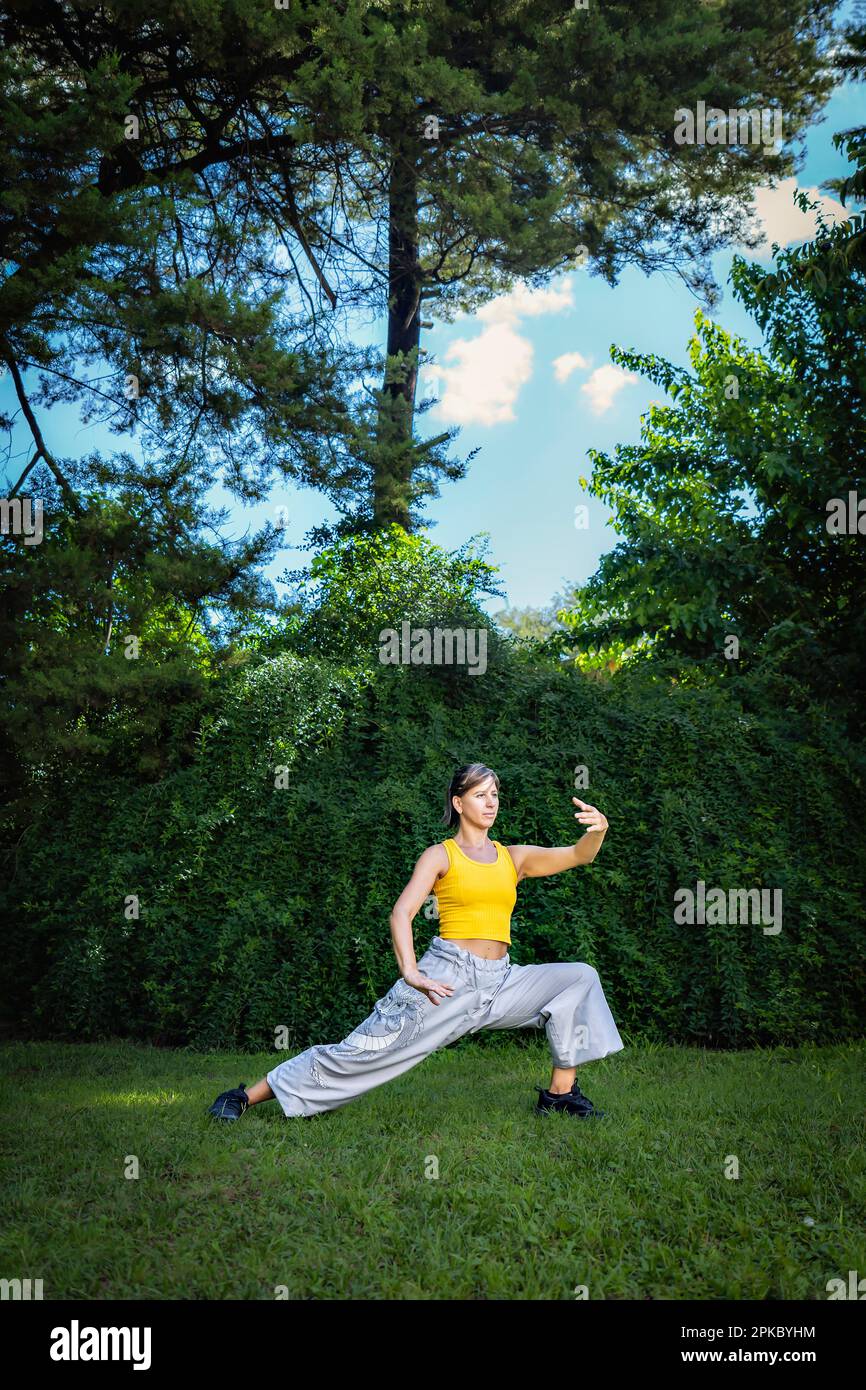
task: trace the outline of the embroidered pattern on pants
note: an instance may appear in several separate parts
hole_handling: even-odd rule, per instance
[[[361,1052],[374,1053],[406,1046],[422,1031],[425,1017],[423,1005],[427,997],[401,980],[395,984],[384,998],[375,1005],[373,1014],[351,1033],[338,1046],[338,1050],[347,1049],[354,1053]]]

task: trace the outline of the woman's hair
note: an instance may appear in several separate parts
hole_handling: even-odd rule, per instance
[[[452,802],[452,797],[465,795],[474,787],[492,776],[498,791],[500,784],[498,776],[488,767],[477,762],[458,767],[451,780],[445,798],[445,812],[442,822],[449,827],[457,827],[460,823],[460,817]]]

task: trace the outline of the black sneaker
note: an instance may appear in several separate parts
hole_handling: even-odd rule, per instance
[[[606,1112],[596,1109],[591,1101],[583,1093],[575,1080],[569,1093],[555,1094],[536,1086],[539,1098],[534,1111],[540,1114],[556,1111],[581,1118],[599,1118],[604,1116]]]
[[[234,1121],[240,1118],[248,1107],[249,1103],[244,1083],[240,1083],[237,1088],[221,1093],[208,1109],[207,1113],[221,1120]]]

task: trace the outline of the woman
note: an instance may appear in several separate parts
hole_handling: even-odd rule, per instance
[[[475,763],[458,768],[447,791],[444,820],[457,834],[423,851],[391,914],[390,928],[401,977],[375,1005],[372,1014],[340,1043],[314,1046],[275,1067],[256,1085],[223,1092],[208,1110],[216,1118],[235,1121],[251,1106],[276,1097],[286,1116],[308,1116],[337,1108],[416,1065],[429,1054],[465,1034],[485,1028],[545,1027],[554,1064],[549,1089],[538,1087],[537,1113],[559,1111],[576,1117],[603,1116],[575,1083],[576,1066],[624,1048],[595,969],[579,961],[521,966],[511,962],[507,949],[517,884],[524,878],[543,877],[594,861],[609,824],[600,811],[574,798],[575,817],[586,829],[576,844],[552,849],[527,844],[507,847],[488,838],[499,808],[499,779],[486,765]],[[439,930],[419,963],[415,961],[412,921],[432,891],[439,904]]]

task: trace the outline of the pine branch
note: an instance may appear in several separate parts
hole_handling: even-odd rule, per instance
[[[21,407],[31,431],[37,450],[19,484],[41,456],[44,460],[79,517],[84,514],[84,510],[77,496],[53,456],[47,448],[38,423],[25,392],[19,368],[8,344],[4,344],[3,356],[10,370]]]

